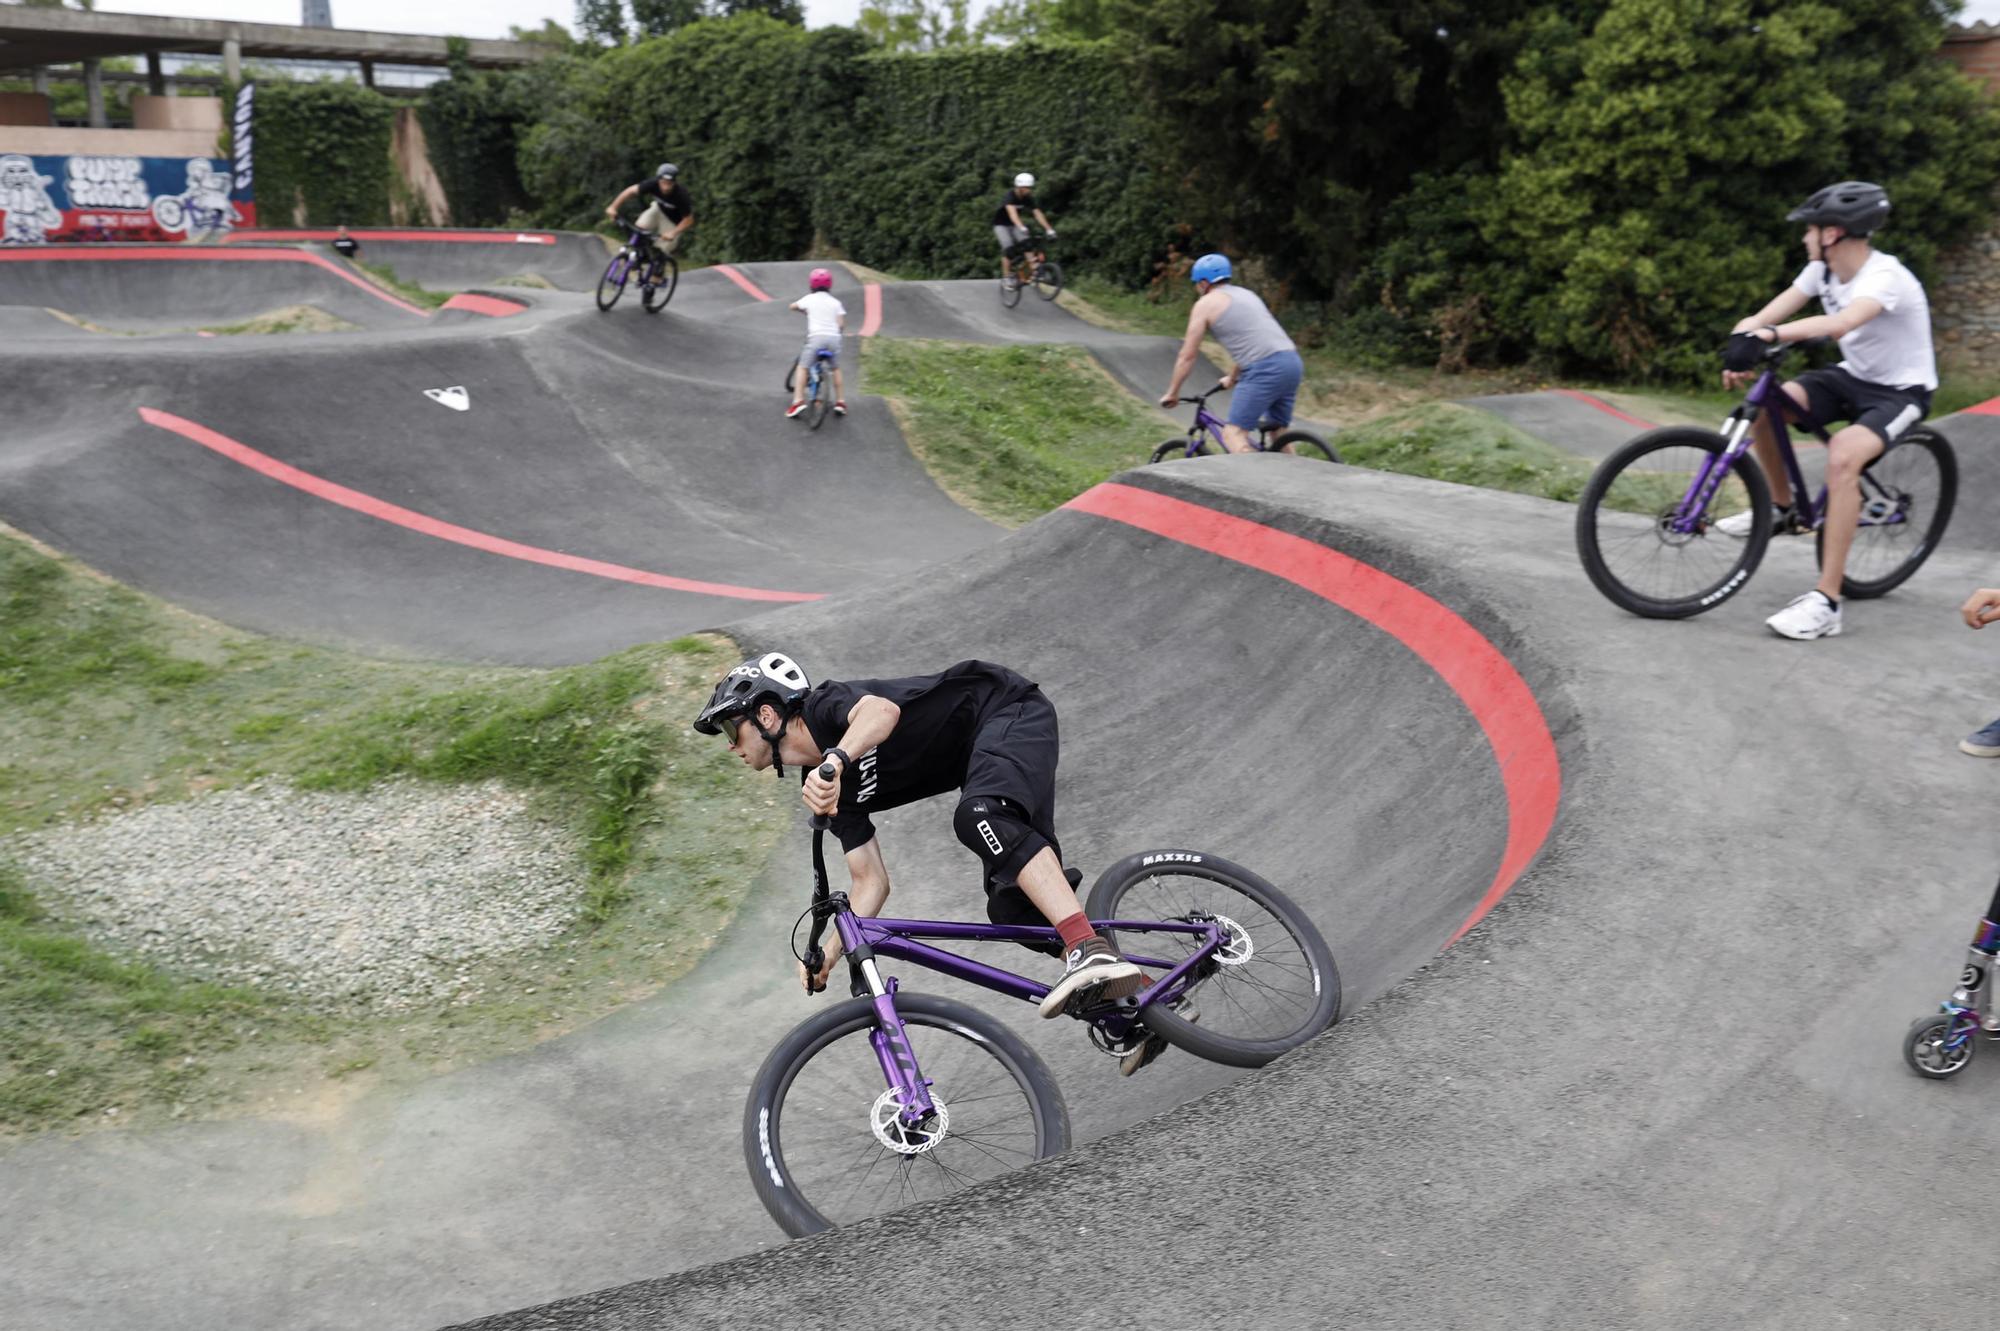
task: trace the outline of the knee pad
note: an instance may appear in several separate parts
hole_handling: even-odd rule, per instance
[[[1020,868],[1050,842],[1026,822],[1017,807],[1007,800],[991,796],[971,796],[961,801],[954,815],[953,825],[957,838],[983,860],[988,882],[997,886],[1012,884]]]

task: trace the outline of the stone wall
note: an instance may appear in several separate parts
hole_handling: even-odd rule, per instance
[[[1947,365],[1963,370],[2000,371],[2000,194],[1995,194],[1995,223],[1973,240],[1941,256],[1937,275],[1930,294],[1939,355]],[[2000,94],[2000,24],[1978,23],[1957,27],[1947,36],[1940,53],[1970,76]]]

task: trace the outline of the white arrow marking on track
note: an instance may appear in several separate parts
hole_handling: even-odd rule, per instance
[[[469,410],[469,394],[464,386],[454,386],[449,388],[424,390],[425,396],[451,409],[462,412]]]

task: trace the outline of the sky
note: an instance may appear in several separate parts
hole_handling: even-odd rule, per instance
[[[573,29],[574,0],[424,0],[418,5],[406,0],[331,0],[333,20],[338,27],[366,30],[504,38],[510,25],[536,29],[549,17]],[[181,17],[220,18],[276,23],[297,23],[300,12],[298,0],[100,0],[99,10]],[[861,0],[804,0],[809,27],[852,22],[858,14]],[[2000,23],[2000,0],[1967,0],[1960,20]],[[973,0],[974,15],[986,9],[985,0]]]

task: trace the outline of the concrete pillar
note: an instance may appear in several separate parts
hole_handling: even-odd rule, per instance
[[[166,92],[166,88],[161,58],[159,51],[147,51],[146,56],[146,63],[148,78],[148,92],[155,96],[163,96]]]
[[[33,72],[32,79],[32,90],[39,95],[46,96],[50,95],[50,80],[46,67],[36,67]]]
[[[223,48],[224,79],[232,84],[241,82],[242,73],[241,62],[241,45],[239,37],[231,36],[225,40]]]
[[[100,60],[94,58],[83,61],[87,99],[89,123],[92,128],[108,128],[108,121],[104,99]]]
[[[374,70],[374,62],[369,59],[363,59],[359,62],[361,71],[363,84],[371,89],[375,87]]]

